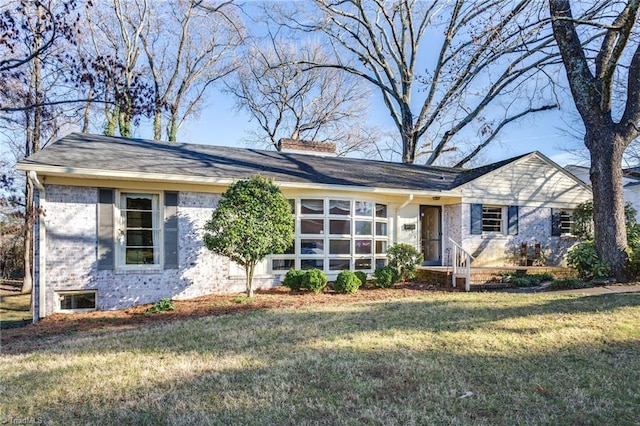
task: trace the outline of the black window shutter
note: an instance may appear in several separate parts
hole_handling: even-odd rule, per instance
[[[178,269],[178,216],[177,212],[178,206],[178,192],[165,191],[164,196],[164,269]]]
[[[97,228],[98,234],[98,257],[97,266],[98,270],[110,270],[114,269],[114,250],[115,246],[114,227],[114,209],[115,193],[114,189],[108,189],[100,188],[98,196],[98,224]]]
[[[478,235],[482,234],[482,210],[483,212],[482,204],[471,204],[471,234]]]
[[[518,235],[518,205],[508,206],[508,235]]]
[[[560,236],[561,234],[561,210],[559,209],[553,209],[552,207],[551,211],[552,225],[552,231],[551,235],[554,236]]]

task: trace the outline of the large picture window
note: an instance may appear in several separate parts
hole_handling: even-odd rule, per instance
[[[159,194],[121,193],[120,200],[120,211],[121,219],[119,261],[121,266],[138,265],[160,265],[160,244],[161,226],[159,202]]]
[[[318,268],[330,273],[345,270],[359,270],[370,271],[386,264],[386,251],[388,243],[388,228],[387,205],[363,200],[329,198],[302,198],[290,201],[296,225],[293,250],[283,254],[271,256],[271,270],[275,272],[293,269],[305,269]]]

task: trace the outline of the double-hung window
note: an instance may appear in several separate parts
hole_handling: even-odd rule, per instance
[[[552,236],[570,235],[574,235],[574,226],[573,209],[552,209]]]
[[[489,206],[483,205],[482,210],[482,233],[503,233],[503,208],[500,206]]]
[[[473,235],[518,235],[518,215],[519,209],[517,205],[504,206],[498,205],[470,204],[471,227],[470,232]]]
[[[161,227],[159,194],[141,193],[120,193],[120,207],[121,221],[119,262],[121,266],[138,265],[160,265],[160,251]]]

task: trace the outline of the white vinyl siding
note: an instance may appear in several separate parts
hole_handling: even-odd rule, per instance
[[[484,176],[478,178],[460,187],[464,197],[469,202],[499,205],[536,205],[542,203],[552,207],[556,206],[573,205],[591,199],[591,193],[589,189],[562,169],[547,162],[535,152]]]

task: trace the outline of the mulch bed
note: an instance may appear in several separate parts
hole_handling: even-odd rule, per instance
[[[314,304],[359,302],[418,295],[428,291],[451,291],[429,284],[412,282],[385,289],[362,288],[354,295],[338,294],[330,290],[320,294],[308,292],[294,292],[285,287],[277,287],[272,289],[256,291],[256,296],[247,302],[243,294],[209,295],[187,300],[174,301],[176,310],[153,314],[144,314],[151,305],[143,305],[116,311],[99,311],[70,314],[53,314],[34,324],[29,324],[23,327],[1,330],[1,351],[5,353],[13,353],[36,349],[48,337],[70,335],[80,332],[123,329],[178,320],[234,314],[242,312],[287,307],[299,307]]]

